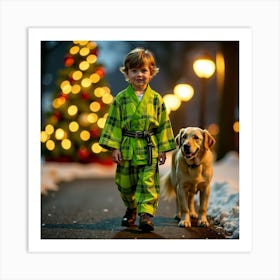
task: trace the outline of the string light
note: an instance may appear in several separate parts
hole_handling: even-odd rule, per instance
[[[88,78],[84,78],[81,83],[82,86],[86,88],[88,88],[91,84],[91,80]]]
[[[72,93],[74,94],[78,94],[81,90],[81,86],[77,84],[76,84],[72,86]]]
[[[81,52],[79,52],[81,56],[87,56],[88,55],[90,51],[89,48],[85,47],[84,47],[79,51]]]
[[[79,44],[80,46],[84,46],[88,44],[88,41],[73,41],[77,43],[75,44]]]
[[[61,97],[57,98],[55,98],[52,103],[52,106],[56,109],[57,109],[65,103],[65,98]]]
[[[82,61],[79,65],[79,69],[83,71],[85,71],[89,68],[90,64],[89,65],[88,61]]]
[[[94,102],[91,103],[90,106],[89,105],[91,111],[94,112],[98,112],[100,110],[101,106],[99,102],[94,101]]]
[[[97,74],[95,73],[91,75],[90,78],[90,79],[92,83],[96,83],[99,82],[100,78],[101,77]]]
[[[72,74],[72,78],[76,81],[80,80],[82,78],[83,74],[81,71],[78,70],[76,71]]]
[[[102,98],[103,103],[107,104],[111,104],[113,100],[113,96],[110,94],[106,93]]]
[[[91,148],[93,152],[97,154],[101,152],[102,151],[102,147],[97,143],[94,143]]]
[[[46,148],[51,151],[55,149],[55,144],[53,140],[48,140],[46,143]]]
[[[74,46],[70,49],[69,53],[70,51],[70,54],[74,55],[78,53],[80,48],[78,46]]]
[[[95,42],[91,41],[89,43],[88,41],[87,47],[90,49],[95,49],[97,45]]]
[[[79,127],[79,125],[76,121],[72,121],[69,125],[69,129],[71,132],[75,132],[78,131]]]
[[[42,143],[45,143],[48,139],[49,141],[49,136],[45,131],[41,131],[41,136],[40,134],[41,137],[40,138]]]
[[[69,81],[63,81],[60,86],[61,89],[64,94],[69,94],[71,92],[71,88],[72,88]]]
[[[80,136],[81,140],[86,141],[88,141],[90,138],[90,134],[87,130],[83,130],[82,132],[81,130]]]
[[[97,122],[98,127],[102,129],[104,128],[106,120],[105,118],[100,118]]]
[[[69,107],[67,111],[70,116],[75,116],[77,114],[78,110],[77,106],[76,105],[73,105],[69,106]]]
[[[55,132],[55,138],[58,140],[62,140],[64,138],[65,134],[64,130],[60,128],[58,128]]]
[[[50,135],[54,132],[54,128],[53,125],[49,124],[47,126],[46,124],[45,130],[48,135]]]
[[[66,150],[69,150],[71,148],[71,144],[72,145],[70,140],[68,139],[63,139],[61,143],[62,148]]]
[[[90,54],[89,57],[88,55],[86,59],[88,63],[92,64],[96,62],[97,58],[94,54]]]
[[[97,114],[93,113],[89,113],[91,114],[88,114],[87,119],[89,123],[93,123],[97,122],[98,118]]]
[[[105,93],[105,89],[101,87],[97,87],[94,91],[94,95],[99,98],[103,96]]]

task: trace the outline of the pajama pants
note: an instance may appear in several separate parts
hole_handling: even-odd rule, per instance
[[[157,159],[153,159],[152,165],[132,165],[130,161],[123,161],[122,164],[117,166],[115,181],[117,185],[121,195],[123,201],[127,208],[137,208],[137,214],[144,212],[154,216],[158,206],[159,198],[159,170],[158,166]]]

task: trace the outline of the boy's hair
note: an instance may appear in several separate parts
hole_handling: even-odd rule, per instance
[[[149,66],[150,72],[152,77],[156,75],[159,71],[159,69],[156,65],[155,59],[153,54],[151,51],[143,49],[144,48],[135,48],[129,52],[124,61],[124,66],[120,67],[120,71],[125,75],[126,75],[128,74],[128,70],[134,68],[139,68],[145,65]]]

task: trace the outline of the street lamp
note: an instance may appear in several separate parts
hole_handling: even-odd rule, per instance
[[[194,61],[193,65],[193,69],[195,73],[201,80],[201,91],[200,112],[200,118],[199,120],[201,128],[205,128],[205,123],[206,103],[206,87],[207,79],[208,79],[214,74],[215,70],[215,64],[207,54],[202,57]]]
[[[174,94],[182,101],[186,102],[188,101],[192,98],[194,94],[194,90],[192,86],[188,84],[184,83],[179,83],[181,84],[177,84],[174,88]]]
[[[168,114],[172,111],[176,111],[181,105],[181,101],[176,95],[172,94],[167,94],[163,96],[163,100],[166,106],[166,109]]]

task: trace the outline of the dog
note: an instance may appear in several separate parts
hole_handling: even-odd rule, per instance
[[[213,155],[210,149],[215,143],[216,141],[212,135],[205,129],[204,130],[198,127],[187,127],[181,129],[175,139],[177,147],[172,154],[172,163],[171,168],[161,180],[161,193],[166,200],[176,196],[176,210],[177,208],[175,219],[179,221],[178,226],[183,227],[191,227],[191,218],[198,218],[197,225],[203,227],[208,227],[209,223],[207,219],[208,202],[210,193],[210,185],[213,175]],[[196,213],[194,199],[195,201],[195,196],[199,191],[199,213]]]

